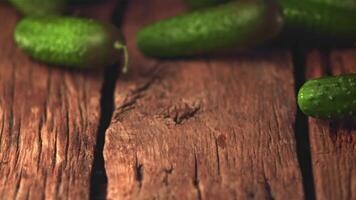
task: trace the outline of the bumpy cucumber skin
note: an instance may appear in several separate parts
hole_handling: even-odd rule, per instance
[[[66,7],[67,0],[9,0],[13,6],[14,5],[22,14],[27,15],[39,15],[58,14],[62,12],[63,12],[65,5]]]
[[[356,116],[356,74],[349,74],[347,75],[343,75],[332,77],[326,77],[312,80],[308,81],[303,85],[299,91],[298,96],[298,104],[303,113],[309,116],[317,118],[326,119],[339,119]]]
[[[356,41],[356,9],[352,7],[348,8],[341,6],[335,6],[329,5],[325,3],[321,3],[315,2],[316,0],[311,1],[303,0],[280,0],[283,10],[285,25],[291,29],[298,30],[315,35],[324,36],[334,38]]]
[[[190,7],[188,8],[195,9],[207,7],[213,6],[230,1],[228,0],[184,0],[184,2]]]
[[[227,48],[245,48],[259,44],[273,37],[279,33],[282,26],[281,14],[275,5],[263,3],[260,1],[237,1],[210,8],[198,10],[190,13],[161,21],[146,27],[139,31],[136,38],[138,48],[146,55],[167,58],[183,56],[188,56],[217,50]]]
[[[77,68],[88,68],[104,66],[112,64],[118,60],[118,56],[123,52],[114,48],[114,43],[121,41],[119,30],[111,25],[88,19],[69,17],[47,16],[45,17],[31,17],[25,18],[18,23],[15,30],[14,37],[17,44],[28,54],[34,58],[43,62],[52,64]]]

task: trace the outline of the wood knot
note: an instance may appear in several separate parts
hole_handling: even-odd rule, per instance
[[[222,134],[218,136],[217,141],[216,141],[218,146],[222,148],[225,148],[226,146],[226,136],[223,134]]]

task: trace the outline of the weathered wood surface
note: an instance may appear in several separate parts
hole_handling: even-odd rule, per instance
[[[89,73],[68,71],[50,67],[32,61],[19,50],[13,43],[12,35],[15,25],[20,18],[14,9],[0,4],[0,128],[0,199],[89,199],[90,181],[97,130],[99,124],[101,88],[104,76],[102,72]],[[109,4],[76,11],[80,14],[93,16],[108,20],[113,6]]]
[[[179,1],[141,0],[131,0],[129,6],[123,28],[131,51],[131,73],[118,79],[115,95],[116,106],[110,127],[107,131],[104,151],[105,165],[108,178],[108,199],[304,199],[301,174],[298,163],[294,135],[294,125],[296,110],[292,61],[290,53],[286,52],[269,53],[265,52],[245,55],[207,58],[178,61],[160,61],[144,58],[135,47],[134,34],[143,25],[158,19],[180,12],[183,8]]]
[[[309,130],[312,162],[316,194],[316,198],[321,200],[326,199],[338,200],[345,199],[356,199],[356,125],[351,123],[331,122],[313,119],[309,119]],[[310,53],[307,59],[307,79],[328,75],[335,75],[354,72],[356,71],[356,63],[355,50],[334,50],[329,53],[316,51]]]
[[[117,82],[115,94],[115,111],[105,139],[105,167],[108,178],[107,199],[301,199],[305,197],[300,169],[297,159],[294,124],[296,113],[292,59],[289,52],[259,52],[236,55],[220,55],[172,61],[160,61],[143,57],[135,47],[134,35],[140,27],[151,22],[183,11],[184,7],[176,0],[172,1],[150,0],[131,0],[123,27],[127,38],[131,56],[131,70],[129,75],[120,77]],[[103,72],[75,72],[49,67],[31,60],[16,47],[12,40],[12,32],[19,17],[11,7],[0,5],[0,199],[89,199],[90,181],[99,124],[101,89],[104,77]],[[356,199],[356,124],[309,119],[309,133],[316,199]],[[355,72],[356,66],[355,50],[334,50],[330,52],[314,51],[307,56],[306,79],[327,75]],[[94,5],[75,10],[76,15],[94,16],[109,21],[115,1],[110,1],[100,6]]]

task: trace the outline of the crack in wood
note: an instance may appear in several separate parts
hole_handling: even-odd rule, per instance
[[[44,172],[45,176],[44,174],[43,188],[44,191],[48,190],[47,189],[47,182],[48,176],[47,172]],[[42,194],[42,198],[43,200],[47,199],[46,196],[46,192],[43,192]]]
[[[198,200],[202,200],[202,196],[200,186],[198,166],[198,162],[196,153],[194,150],[194,173],[193,182],[192,180],[193,184],[193,185],[197,193],[197,198]]]
[[[159,68],[160,67],[156,66],[152,69],[153,73],[147,82],[142,85],[139,86],[135,89],[130,92],[125,98],[122,104],[118,106],[117,110],[115,111],[115,115],[113,118],[115,122],[122,122],[124,118],[124,114],[131,110],[135,109],[135,106],[139,100],[143,98],[145,95],[144,93],[148,91],[151,87],[158,79],[160,72]]]
[[[134,109],[136,104],[138,100],[144,97],[144,95],[138,94],[132,96],[131,97],[127,96],[124,101],[124,103],[120,106],[119,106],[118,110],[115,115],[114,117],[115,121],[119,121],[122,122],[123,120],[123,115],[129,111]]]
[[[296,148],[298,161],[300,166],[303,182],[303,187],[306,199],[315,199],[315,194],[314,181],[312,167],[311,155],[309,138],[309,134],[308,121],[306,116],[298,109],[297,111],[294,128],[295,132]],[[293,57],[294,73],[295,87],[296,93],[305,81],[306,56],[306,50],[300,46],[296,46],[293,50]]]
[[[217,163],[217,172],[220,177],[221,175],[220,163],[219,148],[218,140],[216,137],[215,139],[215,151]]]
[[[116,82],[120,75],[119,69],[119,65],[113,65],[106,69],[104,80],[101,91],[100,112],[100,119],[98,127],[97,139],[97,143],[95,148],[90,185],[90,199],[96,199],[101,198],[106,199],[107,193],[107,177],[103,152],[104,150],[106,131],[109,126],[111,120],[113,116],[114,109],[114,95],[116,84]],[[111,16],[111,23],[120,28],[122,24],[126,11],[125,13],[129,0],[121,0],[115,2],[115,9],[112,10],[113,12]],[[87,100],[87,90],[86,88],[84,95]]]
[[[27,200],[31,199],[30,198],[30,195],[32,190],[31,189],[32,186],[31,185],[27,191],[26,190],[26,195],[24,199]]]
[[[57,160],[58,155],[57,148],[58,132],[59,131],[55,131],[55,135],[54,146],[53,157],[54,159],[52,161],[52,172],[54,172]]]
[[[21,143],[20,139],[21,123],[21,118],[18,123],[18,128],[15,133],[17,134],[14,134],[16,138],[16,151],[15,166],[14,164],[15,168],[16,168],[18,164],[20,158],[19,154],[20,156],[20,141]]]
[[[46,101],[45,99],[43,107],[44,109],[44,121],[48,121],[47,120],[48,104],[50,96],[49,94],[51,94],[52,80],[51,82],[52,76],[52,71],[50,68],[48,72],[47,85],[47,90]]]
[[[38,143],[39,147],[37,148],[39,148],[38,152],[37,167],[37,173],[40,169],[40,164],[42,152],[42,138],[41,133],[43,125],[43,118],[41,117],[39,122],[38,129]]]
[[[144,166],[143,164],[139,162],[138,157],[136,154],[135,159],[134,171],[135,173],[135,180],[137,181],[138,185],[139,191],[141,190],[144,177]]]
[[[2,115],[2,119],[1,124],[2,122],[1,126],[0,137],[0,153],[2,150],[2,142],[3,136],[5,125],[5,118],[6,116],[4,111],[1,112],[3,112]]]
[[[264,184],[266,195],[266,199],[270,200],[274,200],[275,198],[273,196],[270,184],[267,178],[265,176],[264,179]]]
[[[55,199],[59,199],[59,194],[60,194],[59,192],[61,184],[60,184],[62,181],[62,172],[61,170],[62,166],[60,166],[58,170],[59,172],[57,175],[58,184],[56,185],[55,190],[56,191],[55,194]]]
[[[64,164],[65,168],[67,167],[68,157],[69,150],[69,146],[70,138],[69,140],[70,134],[70,128],[69,113],[68,113],[69,111],[67,106],[68,106],[66,103],[66,114],[65,118],[66,122],[66,132],[65,130],[66,136],[65,153]]]
[[[169,118],[173,120],[173,121],[176,125],[180,125],[191,118],[193,118],[201,109],[201,104],[199,103],[195,103],[191,105],[190,105],[187,103],[181,103],[183,104],[176,105],[171,107],[167,109],[167,111],[163,114],[164,118]]]
[[[162,183],[167,186],[169,185],[169,176],[173,173],[174,169],[174,167],[172,166],[169,168],[164,168],[163,170],[164,176],[162,182]]]
[[[16,136],[16,131],[14,126],[15,124],[14,113],[14,109],[15,91],[15,87],[16,79],[15,81],[16,75],[16,65],[14,65],[12,71],[11,75],[12,77],[11,81],[12,80],[11,84],[9,84],[11,88],[10,91],[10,102],[8,103],[12,104],[8,107],[10,107],[9,125],[9,130],[8,134],[15,132],[14,133],[14,134],[9,136],[10,141],[8,142],[11,144],[13,144],[13,135]],[[17,165],[19,152],[18,148],[19,146],[19,142],[17,139],[16,141],[16,157],[14,165],[16,167]],[[7,150],[11,148],[11,145],[7,145],[9,144],[5,145],[7,147],[6,151]]]
[[[15,191],[13,200],[14,199],[19,199],[16,197],[18,197],[21,184],[22,176],[22,168],[19,175],[19,177],[17,179]]]
[[[100,115],[100,119],[97,136],[97,141],[96,148],[94,154],[94,158],[92,172],[91,176],[90,197],[91,199],[106,198],[107,182],[107,177],[104,160],[103,153],[105,142],[106,131],[110,123],[113,114],[114,108],[114,94],[116,82],[120,75],[119,68],[117,65],[111,65],[106,71],[104,80],[101,91],[100,109],[101,111]]]

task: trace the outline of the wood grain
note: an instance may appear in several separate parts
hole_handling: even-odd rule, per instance
[[[93,158],[96,141],[97,129],[99,125],[101,87],[104,78],[102,72],[75,72],[46,66],[31,60],[18,49],[13,42],[12,36],[15,25],[19,18],[15,10],[5,5],[0,5],[0,126],[0,199],[88,199]],[[81,14],[98,17],[108,21],[113,3],[95,7],[95,12],[85,9],[79,9]]]
[[[110,127],[107,131],[104,152],[106,170],[108,177],[108,199],[304,199],[301,174],[298,163],[294,135],[294,124],[296,111],[292,62],[290,52],[264,52],[242,55],[206,57],[194,59],[160,61],[143,57],[135,47],[134,35],[142,25],[181,12],[183,7],[178,0],[170,1],[159,1],[131,0],[123,27],[130,48],[131,58],[131,71],[129,75],[118,79],[115,95],[116,106]]]
[[[309,118],[309,134],[311,147],[313,170],[315,182],[316,198],[321,200],[324,199],[339,200],[356,199],[356,127],[354,123],[340,122],[330,122]],[[315,50],[307,58],[307,79],[328,75],[335,75],[356,72],[356,50],[333,50],[330,52],[320,52]]]

